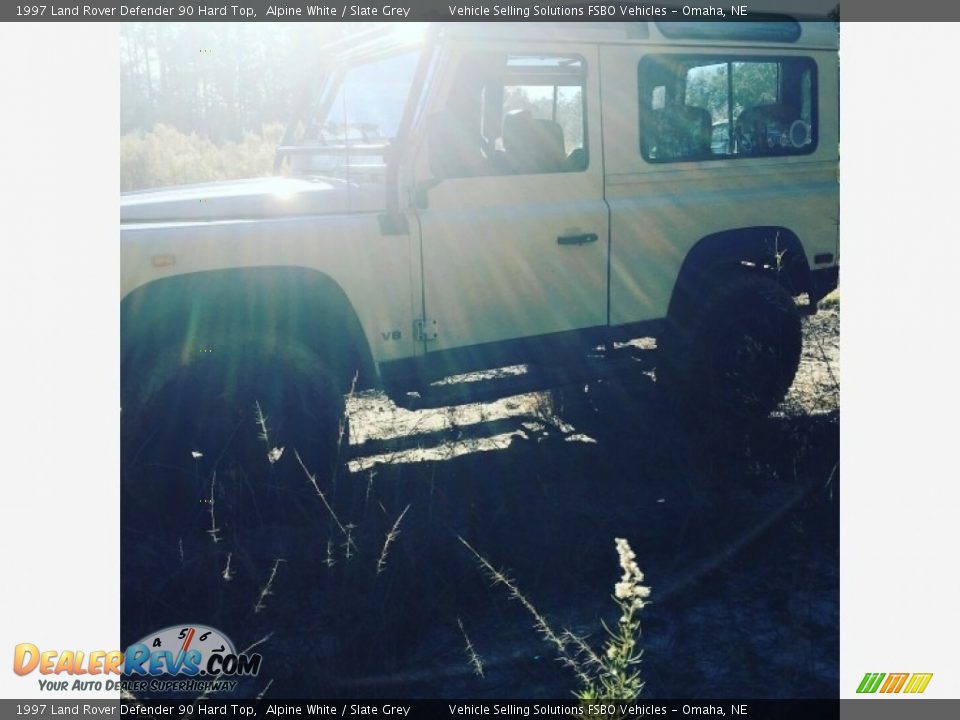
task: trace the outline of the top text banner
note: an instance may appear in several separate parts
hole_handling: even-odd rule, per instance
[[[264,0],[237,0],[198,2],[187,0],[90,0],[84,2],[42,0],[38,2],[12,2],[0,4],[0,21],[54,22],[58,21],[277,22],[392,22],[413,21],[460,22],[563,21],[578,22],[669,21],[760,21],[772,19],[770,15],[786,15],[799,20],[884,21],[960,21],[960,3],[937,0],[844,0],[842,10],[838,0],[761,0],[739,4],[739,0],[686,0],[587,2],[580,0],[290,0],[283,2],[268,2]]]
[[[908,3],[885,0],[844,0],[842,14],[837,0],[760,0],[753,2],[702,0],[664,0],[660,2],[586,2],[579,0],[292,0],[277,2],[258,0],[237,0],[198,2],[187,0],[89,0],[85,2],[41,0],[37,2],[13,2],[0,4],[0,21],[57,22],[108,21],[205,22],[388,22],[409,21],[470,22],[562,21],[575,22],[671,21],[761,21],[769,18],[769,14],[784,14],[800,20],[960,20],[960,4],[918,0]]]

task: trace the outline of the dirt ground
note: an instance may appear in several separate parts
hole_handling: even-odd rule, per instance
[[[414,413],[400,410],[383,396],[368,394],[350,400],[350,462],[335,472],[313,467],[314,486],[288,448],[278,461],[239,475],[219,474],[214,485],[198,459],[194,503],[176,517],[124,527],[122,593],[124,645],[167,625],[192,621],[221,628],[241,647],[261,641],[262,673],[238,686],[236,696],[333,697],[566,698],[578,687],[576,678],[538,635],[527,610],[491,582],[459,539],[465,539],[495,567],[504,569],[554,628],[584,634],[596,647],[604,643],[602,624],[618,618],[611,592],[620,575],[613,538],[628,538],[653,592],[643,613],[642,666],[646,697],[720,698],[831,697],[837,694],[839,650],[839,310],[831,308],[806,320],[800,373],[784,403],[743,441],[717,444],[683,427],[665,405],[643,357],[655,352],[649,343],[637,342],[638,372],[629,385],[606,382],[506,398],[490,403]],[[465,650],[467,636],[482,666],[482,677]],[[255,497],[241,512],[238,497]]]

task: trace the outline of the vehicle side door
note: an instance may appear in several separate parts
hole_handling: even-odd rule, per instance
[[[538,344],[548,358],[555,341],[566,342],[583,330],[607,325],[608,210],[604,198],[596,48],[585,44],[561,45],[516,41],[508,43],[460,46],[444,55],[436,85],[418,132],[422,141],[415,160],[416,218],[420,234],[424,313],[430,324],[425,339],[426,355],[464,349],[477,367],[497,363],[497,349],[513,340],[529,348]]]

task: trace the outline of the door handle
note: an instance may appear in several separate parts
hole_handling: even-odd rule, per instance
[[[583,245],[595,242],[599,239],[597,233],[583,233],[585,234],[565,235],[557,237],[557,245]]]

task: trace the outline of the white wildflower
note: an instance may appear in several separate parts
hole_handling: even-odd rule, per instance
[[[627,540],[618,537],[615,541],[621,567],[624,571],[620,582],[615,585],[615,595],[616,599],[625,601],[630,600],[630,605],[635,609],[640,609],[646,604],[642,601],[650,595],[650,588],[641,584],[644,579],[644,575],[636,563],[635,556]]]

